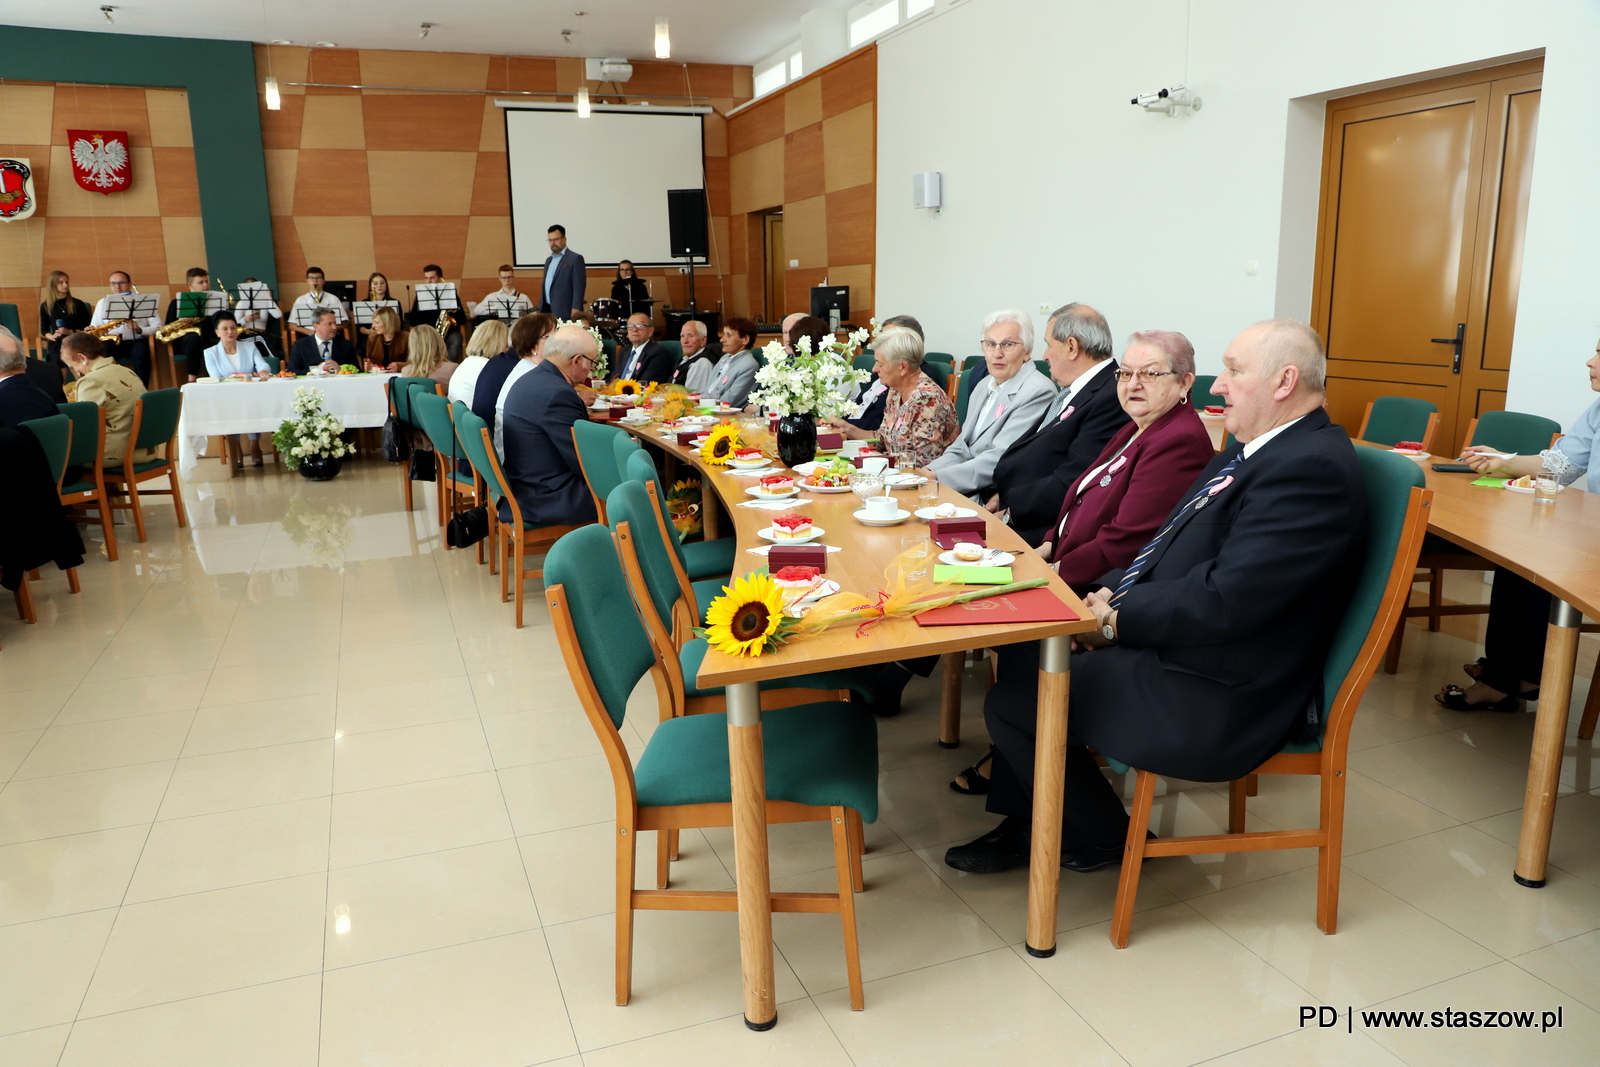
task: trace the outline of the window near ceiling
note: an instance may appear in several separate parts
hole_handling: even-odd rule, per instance
[[[800,42],[796,41],[755,64],[753,74],[753,90],[756,97],[763,96],[780,88],[799,77],[801,72]]]
[[[850,9],[848,17],[850,48],[857,48],[897,25],[900,18],[900,0],[867,0]]]
[[[935,0],[905,0],[905,19],[909,20],[932,10],[935,5]]]

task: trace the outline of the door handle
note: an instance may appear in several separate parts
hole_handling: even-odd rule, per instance
[[[1453,345],[1454,350],[1453,359],[1452,374],[1461,374],[1462,357],[1466,324],[1458,322],[1454,338],[1430,338],[1431,343]]]

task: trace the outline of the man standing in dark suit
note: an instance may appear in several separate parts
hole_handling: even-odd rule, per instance
[[[649,314],[637,313],[627,319],[626,344],[618,347],[613,368],[608,380],[631,379],[643,385],[671,381],[677,362],[670,351],[653,339],[653,327]]]
[[[1130,420],[1118,401],[1111,333],[1104,317],[1090,306],[1071,302],[1053,312],[1046,328],[1046,355],[1052,379],[1063,388],[1034,429],[1013,444],[995,466],[992,490],[983,497],[988,510],[1006,515],[1007,521],[1029,544],[1038,545],[1056,519],[1064,498],[1114,435]]]
[[[586,269],[583,257],[567,247],[565,226],[555,224],[548,229],[547,238],[551,253],[545,262],[540,311],[557,315],[561,318],[573,318],[583,310],[586,290]]]
[[[1082,872],[1120,862],[1129,822],[1119,797],[1087,749],[1141,769],[1195,781],[1218,782],[1241,778],[1290,741],[1314,736],[1319,728],[1323,661],[1360,561],[1365,526],[1363,478],[1348,435],[1323,410],[1326,361],[1320,339],[1303,323],[1277,319],[1248,328],[1231,342],[1213,391],[1229,400],[1226,425],[1238,442],[1216,457],[1129,568],[1108,574],[1086,600],[1100,628],[1076,642],[1091,651],[1073,660],[1061,865]],[[997,682],[986,697],[985,718],[996,748],[987,809],[1007,817],[994,831],[946,853],[946,864],[975,874],[1004,870],[1028,863],[1035,747],[1038,645],[1006,647]]]
[[[0,326],[0,428],[13,427],[25,421],[59,414],[56,404],[27,374],[28,359],[20,340]]]
[[[331,309],[320,309],[315,313],[312,336],[299,338],[290,350],[288,369],[297,374],[305,374],[319,367],[329,372],[336,372],[340,365],[359,366],[359,359],[353,346],[338,329],[337,312]]]
[[[508,393],[503,412],[504,473],[526,523],[542,525],[574,525],[597,521],[596,508],[582,473],[572,434],[572,425],[587,418],[586,408],[573,385],[589,378],[598,357],[598,345],[586,327],[571,325],[558,329],[545,340],[541,362],[517,381]],[[510,521],[509,506],[501,505],[500,521]]]

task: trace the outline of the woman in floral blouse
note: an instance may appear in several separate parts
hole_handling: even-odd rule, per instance
[[[923,346],[921,338],[909,329],[891,328],[880,335],[874,347],[875,362],[872,370],[886,387],[888,394],[881,426],[875,431],[864,430],[841,420],[832,420],[833,427],[848,437],[862,439],[877,436],[883,453],[893,455],[910,455],[914,467],[923,467],[942,454],[959,433],[960,425],[954,406],[943,389],[922,372]]]

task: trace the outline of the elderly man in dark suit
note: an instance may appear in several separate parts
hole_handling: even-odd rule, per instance
[[[1057,516],[1063,500],[1108,441],[1129,421],[1118,399],[1111,333],[1104,317],[1091,306],[1071,302],[1052,313],[1046,328],[1046,357],[1053,381],[1062,388],[1035,426],[1009,447],[995,466],[991,490],[983,496],[986,508],[1005,516],[1008,523],[1030,544],[1038,545]]]
[[[290,351],[287,369],[297,374],[306,374],[317,368],[336,373],[340,365],[359,366],[360,361],[355,349],[339,329],[336,310],[320,309],[315,313],[312,335],[295,341]]]
[[[583,310],[586,290],[586,268],[583,256],[568,248],[565,227],[557,224],[549,227],[546,237],[552,254],[545,260],[540,311],[556,315],[560,318],[573,318]]]
[[[587,418],[586,409],[574,386],[590,377],[599,351],[593,335],[583,326],[571,325],[558,329],[545,340],[541,362],[511,387],[503,411],[504,472],[526,522],[541,525],[573,525],[597,521],[597,512],[582,473],[572,434],[572,425]],[[509,507],[502,507],[501,520],[509,521]]]
[[[635,313],[627,319],[625,344],[618,346],[612,370],[608,380],[629,379],[645,384],[671,381],[678,362],[671,352],[653,339],[654,329],[649,314]]]
[[[12,427],[29,420],[51,416],[59,413],[55,403],[28,375],[28,358],[20,340],[3,327],[0,327],[0,427]],[[52,360],[51,371],[55,374]]]
[[[1061,865],[1084,872],[1121,861],[1127,813],[1088,749],[1155,773],[1199,781],[1229,781],[1246,775],[1288,741],[1312,736],[1319,726],[1322,663],[1359,561],[1365,523],[1362,475],[1348,435],[1324,411],[1326,362],[1320,339],[1303,323],[1277,319],[1249,327],[1229,344],[1214,391],[1228,399],[1227,428],[1238,442],[1214,458],[1129,567],[1108,573],[1086,600],[1099,628],[1077,642],[1090,650],[1073,662]],[[987,808],[1006,817],[996,830],[946,853],[946,864],[975,874],[1005,870],[1028,863],[1034,761],[1038,645],[1006,647],[998,681],[986,697],[985,718],[997,749]]]

